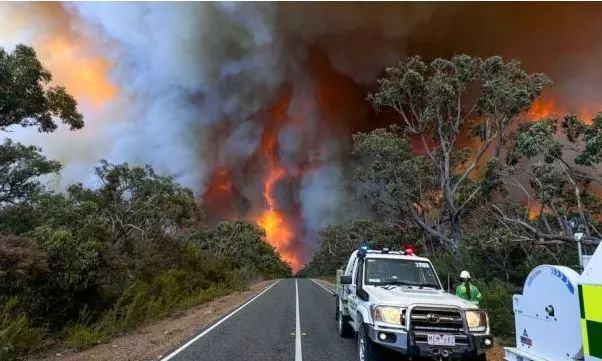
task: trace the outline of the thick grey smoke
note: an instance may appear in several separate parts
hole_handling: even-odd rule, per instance
[[[122,116],[123,125],[110,153],[114,159],[122,158],[151,163],[160,169],[175,174],[181,182],[200,192],[216,162],[236,163],[248,157],[256,146],[261,129],[247,122],[250,116],[266,103],[267,98],[283,80],[283,68],[278,51],[279,45],[270,26],[274,12],[267,7],[206,3],[76,3],[70,6],[85,20],[85,31],[93,38],[109,43],[109,55],[114,64],[113,79],[128,96],[132,104]],[[234,130],[223,139],[223,148],[215,155],[215,127],[226,119],[234,123]]]

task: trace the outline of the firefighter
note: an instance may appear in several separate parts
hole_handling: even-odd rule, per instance
[[[469,271],[463,270],[460,275],[460,279],[461,283],[457,286],[456,291],[456,296],[460,297],[473,303],[478,305],[481,300],[482,296],[480,292],[476,286],[471,282],[471,277]]]

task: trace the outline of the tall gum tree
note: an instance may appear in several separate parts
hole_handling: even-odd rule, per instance
[[[400,126],[407,135],[419,141],[431,174],[436,178],[436,187],[429,192],[440,198],[440,202],[434,205],[436,214],[426,214],[433,212],[433,203],[428,206],[415,199],[405,199],[405,212],[409,214],[414,223],[443,243],[457,249],[462,239],[461,217],[466,206],[486,191],[482,185],[472,181],[471,177],[478,169],[480,165],[498,161],[508,131],[518,115],[527,110],[550,82],[544,74],[525,72],[517,60],[505,62],[498,56],[482,59],[465,55],[458,55],[448,59],[436,59],[427,65],[419,56],[409,57],[386,69],[384,77],[377,80],[377,90],[366,97],[377,111],[391,111],[398,116]],[[415,173],[406,186],[416,188],[416,183],[423,174]]]

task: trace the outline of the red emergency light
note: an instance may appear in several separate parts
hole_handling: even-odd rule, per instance
[[[412,246],[407,246],[405,249],[405,254],[410,255],[415,255],[415,251]]]

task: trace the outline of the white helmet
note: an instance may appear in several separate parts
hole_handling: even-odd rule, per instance
[[[471,277],[469,272],[465,270],[461,272],[460,277],[462,279],[470,279]]]

